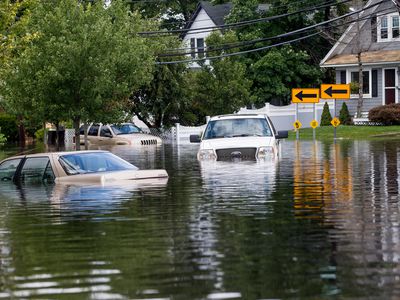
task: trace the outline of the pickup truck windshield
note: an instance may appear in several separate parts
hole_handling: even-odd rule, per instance
[[[237,119],[227,119],[210,121],[205,131],[203,139],[223,138],[240,137],[252,136],[267,137],[272,136],[272,132],[270,127],[266,119],[262,118],[241,118]]]

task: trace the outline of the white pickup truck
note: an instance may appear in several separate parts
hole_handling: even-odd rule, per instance
[[[257,160],[270,158],[278,156],[278,144],[280,139],[288,137],[288,131],[282,131],[276,132],[271,121],[266,115],[258,114],[223,115],[212,117],[208,122],[206,128],[201,137],[198,135],[191,135],[189,140],[193,143],[200,143],[200,148],[197,155],[199,160]]]

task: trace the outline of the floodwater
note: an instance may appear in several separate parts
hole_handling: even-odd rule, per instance
[[[135,149],[124,147],[109,149],[141,168],[166,168],[170,176],[168,183],[151,186],[136,186],[129,190],[97,187],[26,186],[18,187],[9,183],[0,183],[0,298],[31,299],[340,299],[400,299],[400,223],[399,190],[400,140],[380,141],[338,141],[334,143],[284,141],[281,146],[281,157],[278,161],[254,162],[210,162],[200,164],[196,159],[196,146],[165,146]]]

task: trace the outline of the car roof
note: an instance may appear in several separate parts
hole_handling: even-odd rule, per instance
[[[109,151],[101,150],[84,150],[80,151],[70,151],[56,152],[36,153],[32,154],[28,154],[22,155],[24,154],[9,157],[1,161],[9,160],[10,159],[14,159],[28,157],[34,157],[53,156],[58,156],[75,154],[79,154],[96,153],[109,153]]]
[[[253,118],[266,118],[266,115],[262,114],[228,114],[226,115],[219,115],[211,117],[210,120],[211,121],[223,119],[236,119]]]

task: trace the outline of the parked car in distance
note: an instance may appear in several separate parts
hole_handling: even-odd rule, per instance
[[[153,135],[144,133],[141,129],[132,123],[122,123],[120,124],[91,124],[88,128],[88,137],[87,135],[89,145],[143,145],[141,146],[150,145],[162,145],[162,139]],[[82,145],[85,143],[84,138],[84,128],[85,127],[81,126],[80,131],[80,142]]]
[[[164,169],[154,170],[140,170],[135,166],[119,157],[107,151],[92,150],[94,151],[83,151],[61,152],[44,153],[16,156],[8,158],[0,162],[0,181],[12,181],[16,183],[56,183],[67,184],[90,185],[104,185],[123,184],[127,185],[157,179],[164,180],[169,177],[167,173]]]
[[[200,143],[200,148],[197,155],[199,160],[257,160],[270,158],[278,155],[278,144],[280,139],[288,137],[288,131],[282,131],[276,132],[271,121],[266,115],[256,114],[237,114],[233,115],[223,115],[212,117],[208,122],[206,128],[201,137],[198,135],[191,135],[189,140],[193,143]]]

